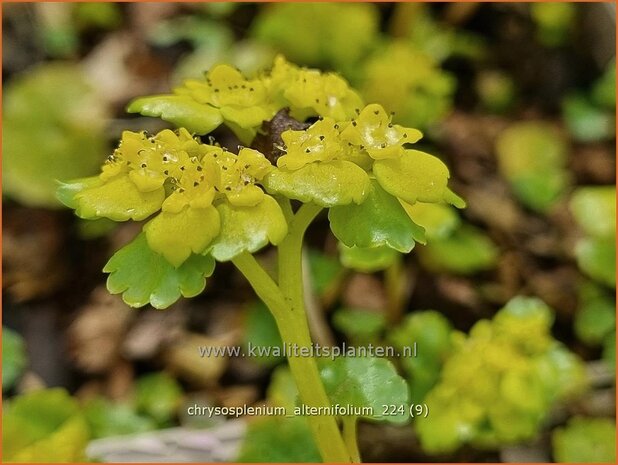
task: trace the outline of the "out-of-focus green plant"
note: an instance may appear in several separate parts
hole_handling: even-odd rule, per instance
[[[142,376],[137,381],[135,387],[135,404],[137,411],[145,414],[154,419],[158,425],[162,426],[168,424],[175,416],[183,395],[182,389],[177,380],[170,375],[164,372],[159,372]]]
[[[3,193],[26,205],[55,208],[60,206],[55,196],[58,180],[91,175],[96,172],[105,155],[106,147],[103,130],[106,121],[107,111],[101,100],[85,79],[77,65],[58,63],[53,63],[38,67],[8,83],[5,90],[3,105]]]
[[[90,436],[88,425],[77,402],[73,399],[62,389],[57,388],[37,391],[16,397],[10,400],[9,404],[3,407],[2,418],[2,434],[3,462],[21,462],[25,463],[48,462],[82,462],[85,458],[85,449]]]
[[[340,308],[333,313],[333,326],[338,330],[345,334],[349,341],[357,345],[369,343],[374,343],[379,340],[380,333],[386,328],[386,322],[384,313],[360,308]]]
[[[454,209],[450,205],[437,203],[432,204],[428,203],[418,202],[411,204],[403,202],[402,205],[412,220],[424,228],[426,237],[430,240],[434,240],[445,239],[454,233],[461,224],[460,218]]]
[[[320,454],[313,440],[309,426],[304,417],[282,417],[273,416],[257,419],[250,423],[239,454],[236,460],[241,463],[312,463],[321,462]]]
[[[512,78],[504,72],[497,70],[488,70],[480,72],[476,78],[475,87],[482,106],[487,110],[494,113],[503,113],[510,109],[514,104],[516,93],[515,84]]]
[[[546,123],[538,121],[526,121],[511,125],[500,134],[496,142],[496,152],[499,170],[509,183],[515,195],[525,206],[542,213],[547,211],[563,194],[570,180],[566,167],[567,146],[564,140],[554,127]]]
[[[285,408],[291,416],[264,416],[256,418],[249,422],[246,433],[237,460],[239,462],[247,462],[274,463],[283,462],[296,463],[319,462],[321,458],[320,453],[312,437],[310,428],[306,417],[292,415],[293,409],[297,406],[298,390],[291,372],[288,366],[284,364],[277,367],[272,374],[270,383],[267,390],[267,405]]]
[[[475,60],[483,57],[485,53],[485,46],[481,37],[436,20],[431,13],[430,5],[421,3],[403,2],[397,4],[392,19],[392,28],[393,35],[407,38],[416,49],[420,50],[438,62],[442,62],[452,56],[458,56]]]
[[[594,83],[590,92],[576,91],[567,95],[562,103],[563,118],[569,130],[577,141],[591,142],[610,139],[615,136],[616,117],[615,119],[616,88],[615,59],[609,62],[603,75]]]
[[[575,93],[566,97],[563,102],[563,117],[570,131],[577,140],[584,142],[590,142],[607,139],[613,137],[615,133],[615,115],[597,106],[585,95],[581,93]]]
[[[530,11],[532,18],[536,24],[537,30],[537,38],[543,44],[549,47],[553,47],[561,45],[567,40],[573,27],[577,12],[577,6],[575,3],[561,2],[540,2],[530,4]]]
[[[273,48],[262,42],[251,40],[236,41],[232,30],[218,16],[214,15],[207,17],[192,15],[175,17],[162,21],[154,26],[149,36],[150,43],[160,46],[169,46],[183,42],[188,42],[193,46],[193,51],[181,57],[174,69],[172,79],[173,83],[179,83],[188,78],[202,78],[202,70],[211,68],[219,63],[228,63],[239,68],[248,76],[254,76],[260,70],[271,64],[276,54]]]
[[[340,262],[347,268],[353,269],[361,272],[368,273],[386,269],[394,264],[398,260],[400,255],[398,251],[387,246],[379,246],[370,248],[356,247],[357,246],[350,247],[346,246],[343,242],[339,242],[338,247],[340,254]]]
[[[260,301],[252,303],[245,311],[244,337],[246,346],[250,344],[255,347],[283,347],[283,342],[276,326],[276,322],[266,306]],[[266,354],[259,354],[251,359],[258,363],[267,366],[272,366],[277,364],[284,358],[283,355],[278,355],[271,353]]]
[[[393,119],[398,123],[424,129],[444,117],[450,109],[456,84],[453,76],[441,70],[436,62],[429,56],[403,40],[389,42],[382,50],[375,53],[365,63],[359,86],[365,101],[378,102],[395,112]]]
[[[594,103],[599,106],[610,110],[615,109],[616,105],[616,61],[614,57],[607,65],[603,74],[593,85],[591,93],[591,97]]]
[[[551,406],[556,402],[580,393],[586,385],[584,366],[580,359],[551,337],[550,329],[553,318],[551,310],[539,299],[519,297],[510,301],[491,321],[483,320],[476,323],[468,335],[453,333],[453,349],[444,366],[438,382],[429,392],[425,399],[429,412],[428,418],[417,418],[415,424],[423,449],[429,453],[448,453],[467,443],[478,447],[493,448],[530,439],[536,435]]]
[[[575,417],[570,419],[567,426],[555,429],[552,435],[553,456],[556,462],[569,463],[616,463],[616,427],[615,420],[608,418],[597,418]]]
[[[477,272],[494,268],[498,258],[498,249],[487,235],[477,228],[467,224],[458,228],[448,237],[431,241],[425,246],[419,249],[419,257],[423,265],[430,270],[440,272],[448,272],[463,275],[473,274]]]
[[[579,339],[592,346],[598,346],[602,345],[603,349],[602,354],[602,358],[610,369],[615,372],[616,363],[615,358],[616,324],[616,310],[615,299],[611,297],[607,290],[591,282],[586,282],[581,286],[579,294],[579,302],[578,311],[575,316],[574,323],[574,329],[576,334]]]
[[[316,295],[324,298],[332,294],[336,289],[344,274],[343,268],[337,258],[324,253],[317,249],[310,248],[307,253],[308,263],[310,269],[312,286]]]
[[[136,382],[134,395],[130,399],[120,402],[114,402],[100,396],[85,401],[82,406],[84,414],[94,438],[98,438],[131,434],[154,430],[169,426],[176,414],[183,396],[182,388],[176,380],[164,371],[141,376]]]
[[[616,319],[615,308],[616,310],[615,302],[606,295],[604,290],[591,283],[585,283],[581,288],[579,293],[580,305],[574,321],[574,328],[578,338],[590,345],[599,345],[611,334],[615,332]]]
[[[304,65],[335,69],[345,72],[363,59],[374,45],[378,36],[379,19],[375,5],[359,3],[282,3],[269,5],[261,10],[252,26],[252,36],[273,46],[293,61]]]
[[[19,334],[3,326],[2,329],[2,391],[6,391],[10,389],[20,377],[26,367],[27,363],[26,351],[24,342]]]
[[[98,29],[110,30],[120,25],[122,18],[118,3],[108,2],[78,2],[72,3],[50,2],[36,5],[36,30],[47,53],[54,58],[65,58],[76,55],[80,46],[80,37],[83,33]]]
[[[91,431],[94,439],[99,438],[134,434],[153,430],[157,429],[157,425],[154,419],[142,414],[136,412],[134,405],[127,403],[118,403],[112,402],[102,397],[96,397],[85,403],[83,407],[83,411]]]
[[[616,218],[616,188],[609,186],[592,186],[588,187],[581,187],[574,192],[570,202],[570,208],[578,224],[586,234],[584,238],[579,240],[576,246],[575,253],[579,267],[586,274],[597,281],[611,287],[615,287],[616,281],[616,269],[615,250],[616,234],[615,226]]]
[[[409,385],[411,402],[415,404],[421,404],[429,391],[437,383],[444,364],[453,347],[451,336],[453,329],[447,318],[435,311],[417,311],[407,316],[405,320],[388,334],[388,339],[402,355],[405,349],[417,344],[420,349],[415,356],[401,356],[400,362],[406,373]]]

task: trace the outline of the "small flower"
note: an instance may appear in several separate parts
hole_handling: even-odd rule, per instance
[[[180,87],[175,89],[175,93],[181,95],[189,95],[197,102],[210,105],[219,109],[224,119],[245,129],[259,127],[263,121],[270,119],[277,110],[268,103],[265,86],[260,80],[247,80],[239,70],[227,65],[219,65],[210,70],[205,76],[205,80],[188,80]]]
[[[416,129],[404,127],[392,124],[391,118],[380,104],[371,104],[363,108],[357,118],[348,123],[341,133],[342,139],[364,149],[375,160],[400,157],[403,153],[403,145],[409,143],[415,143],[422,137],[422,133]]]
[[[344,79],[333,73],[323,73],[314,69],[300,68],[289,63],[281,56],[277,56],[268,82],[269,92],[274,100],[279,100],[282,106],[291,106],[292,110],[291,115],[302,121],[311,116],[333,117],[336,121],[350,118],[354,113],[354,109],[362,106],[362,99],[348,84]]]
[[[246,148],[242,148],[237,156],[229,152],[223,152],[221,156],[214,158],[218,171],[219,176],[217,186],[217,190],[232,204],[236,206],[255,206],[262,200],[265,194],[261,188],[256,185],[256,182],[260,181],[274,168],[265,156],[256,150]]]
[[[297,131],[289,130],[282,133],[282,138],[285,145],[285,149],[286,153],[278,159],[277,164],[280,168],[285,168],[289,170],[296,170],[304,166],[309,163],[330,161],[338,157],[343,151],[335,121],[331,118],[327,117],[316,122],[306,130],[302,131]]]

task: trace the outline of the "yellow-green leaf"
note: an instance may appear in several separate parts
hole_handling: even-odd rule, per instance
[[[334,360],[322,360],[320,374],[329,398],[333,404],[348,405],[358,408],[371,407],[373,413],[361,416],[371,419],[386,421],[393,423],[402,423],[407,421],[409,417],[408,400],[408,387],[404,379],[399,376],[394,366],[389,360],[373,357],[339,357]],[[384,405],[392,405],[402,406],[401,410],[388,415],[384,415]]]
[[[133,241],[116,252],[104,267],[103,271],[110,274],[107,280],[107,288],[113,294],[122,293],[123,300],[129,305],[135,307],[141,307],[149,303],[154,307],[160,309],[168,307],[181,297],[194,297],[204,290],[206,278],[214,272],[215,262],[211,256],[199,255],[192,255],[180,266],[176,268],[169,263],[163,256],[152,251],[147,243],[145,234],[141,233]]]
[[[192,132],[203,135],[211,132],[219,126],[223,121],[223,117],[218,109],[210,105],[200,103],[185,95],[159,95],[147,97],[139,98],[131,102],[127,108],[128,113],[139,113],[146,116],[159,117],[166,121],[170,122],[179,127],[183,127]]]
[[[130,219],[138,221],[146,218],[160,209],[165,196],[164,187],[148,192],[141,192],[127,175],[122,175],[106,182],[83,181],[77,184],[69,183],[65,189],[70,191],[71,189],[84,188],[75,194],[69,204],[76,204],[75,213],[82,218],[91,219],[104,217],[117,221],[125,221]]]
[[[446,201],[452,201],[447,185],[449,174],[448,168],[441,160],[434,156],[417,150],[406,150],[400,158],[376,160],[373,166],[373,170],[377,180],[384,189],[391,194],[411,204],[417,201],[435,203]]]
[[[444,204],[418,202],[412,205],[402,201],[402,205],[412,220],[417,224],[424,228],[428,239],[440,239],[448,237],[460,224],[460,219],[456,212],[451,206]]]
[[[192,253],[198,254],[203,252],[220,231],[220,215],[214,206],[203,208],[194,208],[188,207],[178,213],[162,212],[144,226],[147,242],[152,250],[164,256],[170,263],[176,267],[180,266]]]
[[[287,235],[287,223],[280,207],[273,197],[266,195],[260,203],[251,207],[235,206],[226,202],[216,206],[221,218],[221,232],[213,244],[210,254],[219,261],[227,261],[244,252],[254,253],[269,243],[276,245]]]
[[[331,207],[328,215],[331,229],[337,238],[349,247],[373,248],[386,245],[402,253],[407,253],[411,251],[416,241],[425,242],[424,229],[412,221],[397,199],[382,189],[378,183],[373,182],[370,191],[363,203],[359,205],[353,204]]]
[[[392,265],[396,260],[399,254],[395,249],[387,246],[383,246],[367,248],[361,247],[347,247],[344,243],[339,242],[338,247],[340,254],[341,263],[347,268],[353,269],[362,272],[369,273],[385,269]]]
[[[263,182],[268,191],[272,193],[280,193],[290,198],[306,202],[313,202],[324,207],[353,203],[361,203],[369,192],[370,182],[368,175],[363,169],[351,162],[339,160],[323,163],[311,163],[295,171],[280,169],[275,170],[265,177]]]

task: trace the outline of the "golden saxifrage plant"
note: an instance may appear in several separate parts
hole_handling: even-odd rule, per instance
[[[377,103],[366,104],[339,75],[298,67],[277,56],[272,69],[250,80],[231,66],[219,65],[207,72],[202,80],[189,80],[169,94],[140,98],[130,104],[127,111],[162,118],[178,128],[153,134],[124,131],[118,147],[105,162],[98,176],[62,183],[57,196],[81,218],[146,221],[139,236],[114,254],[103,270],[109,274],[107,285],[110,293],[121,294],[128,305],[166,308],[182,296],[193,297],[202,291],[217,262],[232,261],[273,314],[284,342],[302,347],[312,345],[303,300],[301,257],[304,231],[322,210],[327,208],[331,231],[347,247],[361,249],[391,248],[400,253],[409,253],[417,242],[425,242],[424,231],[409,214],[409,205],[417,203],[447,203],[463,208],[464,202],[448,188],[449,170],[438,158],[410,147],[423,136],[418,130],[391,123],[392,115]],[[335,416],[312,416],[307,418],[324,461],[359,461],[355,436],[355,419],[341,419],[343,432]],[[316,359],[309,357],[289,357],[288,361],[303,405],[328,407],[335,396],[320,377]],[[382,395],[408,398],[405,384],[390,365],[372,381],[384,385]],[[247,146],[231,151],[211,139],[205,144],[198,136],[207,135],[223,123]],[[277,276],[273,278],[252,255],[269,244],[276,246],[278,254]],[[362,382],[354,402],[370,402],[371,393]]]

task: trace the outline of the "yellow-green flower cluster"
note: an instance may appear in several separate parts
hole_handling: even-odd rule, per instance
[[[519,297],[510,301],[491,321],[481,320],[471,330],[469,336],[454,333],[452,354],[443,367],[440,380],[424,398],[430,412],[428,419],[418,419],[415,424],[423,447],[428,453],[448,453],[466,443],[489,448],[534,438],[554,402],[580,392],[585,386],[585,376],[583,364],[579,359],[551,337],[550,328],[553,319],[551,311],[541,300]]]
[[[89,219],[105,217],[118,221],[145,219],[159,211],[161,212],[144,226],[148,245],[175,266],[179,266],[193,253],[204,253],[218,235],[222,227],[218,207],[225,202],[233,209],[251,208],[260,205],[268,195],[255,184],[274,168],[260,152],[243,147],[237,155],[217,146],[198,143],[184,128],[176,131],[165,130],[154,136],[125,131],[118,147],[105,163],[99,176],[76,181],[62,186],[61,197],[80,217]],[[284,222],[278,204],[266,201],[274,209],[273,218],[277,231],[272,235],[276,241],[287,230]]]
[[[423,202],[449,202],[462,207],[464,202],[447,188],[449,174],[447,168],[438,158],[417,150],[406,149],[406,144],[416,143],[423,135],[416,129],[403,127],[392,123],[392,117],[380,104],[370,104],[361,109],[356,108],[354,118],[338,121],[329,117],[321,118],[304,131],[289,130],[282,134],[285,154],[276,161],[279,169],[272,172],[264,179],[267,189],[305,202],[312,201],[326,207],[354,202],[361,204],[371,189],[370,181],[375,178],[379,185],[390,194],[408,203]],[[338,186],[332,184],[335,179]]]
[[[268,121],[281,109],[290,108],[292,116],[302,121],[311,116],[331,117],[341,120],[351,117],[355,109],[362,106],[362,100],[343,78],[334,73],[323,73],[317,70],[298,67],[288,62],[281,56],[277,56],[271,71],[263,73],[255,79],[248,79],[237,69],[225,64],[219,65],[208,71],[202,79],[187,80],[170,95],[162,95],[140,98],[129,104],[128,111],[158,117],[199,134],[207,134],[224,122],[246,145],[251,142],[264,121]]]

